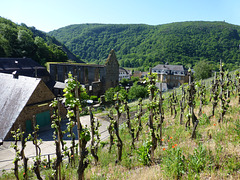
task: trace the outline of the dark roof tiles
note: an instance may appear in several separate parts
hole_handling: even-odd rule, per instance
[[[184,71],[184,69],[183,65],[166,65],[160,64],[152,68],[154,70],[164,70],[179,71]]]
[[[35,61],[30,58],[0,58],[0,72],[9,73],[10,75],[13,71],[17,71],[19,75],[29,76],[31,77],[35,77],[35,70],[37,70],[37,73],[38,77],[48,76],[50,77],[49,73],[48,72],[45,67],[42,66]]]

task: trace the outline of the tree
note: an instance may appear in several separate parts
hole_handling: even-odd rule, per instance
[[[108,102],[112,102],[114,97],[114,92],[115,94],[114,89],[115,88],[109,88],[105,93],[105,101]]]
[[[194,76],[196,80],[205,79],[211,77],[211,72],[212,68],[210,64],[207,61],[203,60],[204,61],[199,61],[194,67]]]
[[[109,88],[105,93],[105,101],[108,102],[113,102],[114,100],[114,96],[118,91],[121,96],[121,98],[126,99],[128,98],[128,95],[126,90],[122,87],[116,86],[118,87],[113,88]]]
[[[134,83],[134,84],[130,89],[128,95],[129,99],[134,99],[143,98],[147,97],[148,93],[147,88],[143,86],[139,85],[136,84],[138,83]]]
[[[136,77],[132,76],[131,79],[132,82],[135,83],[133,82],[138,82],[140,78],[138,77]]]
[[[124,87],[126,87],[129,83],[129,79],[123,78],[120,82],[120,84]]]
[[[17,39],[19,43],[21,50],[20,48],[21,52],[20,53],[25,56],[30,57],[34,51],[35,50],[34,41],[32,37],[31,31],[27,30],[20,29],[18,32],[18,37]]]

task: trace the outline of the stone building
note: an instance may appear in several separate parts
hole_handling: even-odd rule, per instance
[[[119,66],[114,50],[111,50],[111,51],[106,61],[105,65],[88,64],[72,63],[49,63],[49,68],[51,77],[56,81],[63,82],[67,79],[67,74],[70,72],[75,76],[80,83],[85,86],[90,95],[94,95],[99,96],[105,93],[105,91],[111,87],[116,87],[119,83]]]
[[[171,89],[175,87],[178,87],[184,83],[187,83],[188,81],[187,71],[186,71],[182,65],[166,65],[168,64],[162,65],[160,64],[152,68],[152,72],[155,73],[157,73],[158,77],[158,80],[162,82],[167,84],[168,89]]]
[[[50,126],[52,110],[49,106],[50,103],[55,97],[49,88],[45,84],[41,79],[24,76],[19,76],[15,74],[14,75],[10,74],[0,73],[0,100],[1,98],[0,107],[0,139],[6,139],[10,137],[10,132],[18,129],[20,124],[24,132],[30,132],[33,128],[33,115],[37,116],[36,117],[36,123],[40,125],[40,129],[48,125]]]

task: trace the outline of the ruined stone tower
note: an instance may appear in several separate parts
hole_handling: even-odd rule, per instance
[[[116,55],[114,50],[111,50],[109,55],[106,61],[105,66],[105,70],[106,74],[105,79],[106,83],[105,81],[105,90],[109,89],[111,87],[116,87],[119,83],[119,64],[117,60]]]

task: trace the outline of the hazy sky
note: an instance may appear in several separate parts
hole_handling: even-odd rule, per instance
[[[240,0],[110,0],[33,0],[0,0],[0,16],[11,20],[16,23],[24,23],[29,26],[34,26],[38,29],[46,32],[66,26],[71,24],[92,23],[121,24],[146,24],[153,25],[164,24],[173,22],[190,21],[202,20],[205,21],[225,21],[232,24],[240,25]]]

